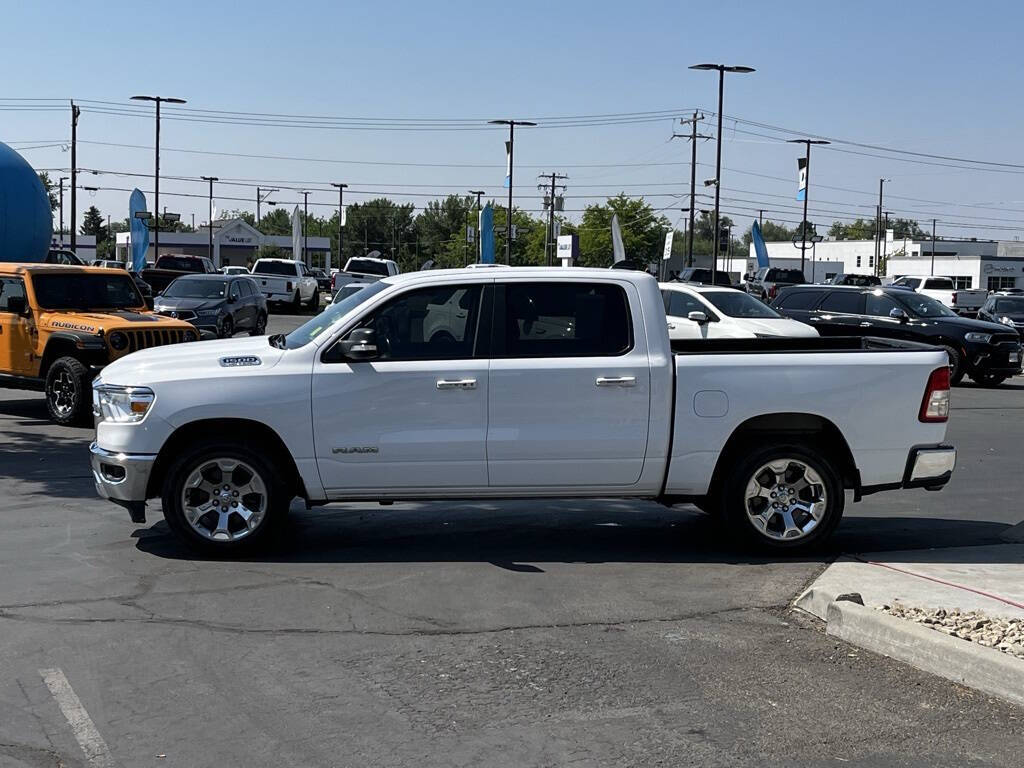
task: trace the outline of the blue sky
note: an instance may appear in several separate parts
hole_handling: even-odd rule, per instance
[[[246,3],[101,3],[8,3],[4,11],[5,45],[0,50],[1,98],[75,98],[121,102],[137,92],[186,97],[193,108],[317,115],[401,118],[473,118],[581,115],[716,107],[716,77],[686,68],[701,61],[747,64],[759,71],[727,79],[725,115],[867,143],[936,154],[1024,163],[1019,141],[1021,120],[1019,34],[1024,11],[1015,3],[888,2],[630,2],[388,3],[310,2],[289,5],[258,0]],[[382,191],[421,204],[429,194],[479,187],[500,198],[504,159],[502,130],[439,132],[346,131],[163,122],[163,174],[306,183],[348,182],[353,190]],[[940,233],[1012,238],[1024,233],[1024,198],[1020,173],[996,173],[885,160],[822,149],[812,162],[812,220],[826,225],[839,215],[872,214],[879,176],[890,178],[886,208],[924,220],[938,216]],[[668,141],[673,121],[628,125],[523,131],[516,136],[516,204],[539,209],[535,176],[543,170],[569,173],[569,211],[619,189],[644,194],[674,220],[688,200],[669,196],[687,192],[688,166],[689,153],[686,142]],[[766,218],[798,219],[793,196],[797,147],[737,130],[761,130],[725,121],[724,143],[723,208],[745,226],[755,214],[752,207],[777,208]],[[87,112],[80,119],[80,167],[151,174],[152,151],[85,143],[152,144],[152,119]],[[67,112],[0,111],[0,141],[42,143],[68,138]],[[173,148],[363,161],[489,165],[493,168],[435,168],[251,159],[179,153]],[[126,216],[128,192],[83,193],[79,209],[93,203],[116,218]],[[37,168],[67,168],[71,158],[58,146],[23,152]],[[218,208],[254,207],[228,197],[253,198],[255,185],[218,185]],[[161,195],[162,205],[205,220],[205,200]],[[152,181],[103,175],[82,180],[97,187],[149,187]],[[200,183],[166,180],[161,193],[206,191]],[[586,164],[646,162],[644,167],[588,168]],[[713,142],[700,144],[700,163],[713,163]],[[335,194],[312,194],[311,202],[334,203]],[[300,198],[284,189],[274,197],[286,204]],[[697,178],[710,178],[714,168],[701,166]],[[352,202],[372,196],[353,191]]]

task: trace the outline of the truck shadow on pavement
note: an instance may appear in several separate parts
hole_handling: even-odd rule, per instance
[[[870,518],[848,515],[831,541],[822,550],[803,556],[767,555],[744,548],[710,517],[687,505],[669,509],[645,501],[586,501],[545,500],[486,504],[417,503],[384,509],[365,505],[337,505],[310,512],[293,512],[288,528],[262,549],[242,556],[242,561],[274,563],[487,562],[514,571],[543,572],[542,563],[594,563],[617,562],[656,563],[766,563],[780,561],[829,563],[842,553],[947,548],[952,562],[957,556],[955,547],[998,543],[1008,524],[919,517]],[[177,560],[221,559],[199,555],[184,545],[161,520],[134,533],[138,550],[158,557]]]

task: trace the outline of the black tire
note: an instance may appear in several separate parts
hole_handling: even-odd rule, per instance
[[[956,348],[946,345],[942,345],[948,354],[950,373],[950,381],[951,385],[959,384],[962,380],[965,373],[960,353]]]
[[[252,550],[266,544],[279,530],[286,518],[293,494],[268,459],[239,442],[219,439],[216,443],[199,444],[186,450],[169,469],[164,478],[161,498],[164,517],[172,531],[193,549],[209,554],[229,556]],[[208,479],[206,472],[216,465],[219,475],[212,484],[219,488],[222,481],[230,486],[246,479],[247,471],[242,465],[249,465],[265,490],[265,494],[245,494],[238,500],[259,512],[260,518],[251,531],[241,533],[246,526],[234,505],[228,510],[227,501],[233,501],[230,491],[225,491],[225,507],[229,529],[235,538],[216,540],[196,529],[216,526],[213,516],[220,518],[219,513],[212,510],[197,517],[195,527],[188,521],[185,508],[186,484],[192,474],[203,469],[202,478]],[[231,476],[225,476],[218,463],[224,461],[241,462],[240,468]],[[189,494],[205,493],[202,488],[193,488]],[[194,498],[197,505],[207,503],[199,496]],[[252,497],[261,496],[262,503],[257,504]]]
[[[722,487],[721,500],[722,519],[730,534],[738,536],[744,543],[762,551],[794,553],[805,552],[818,546],[831,535],[841,520],[845,503],[845,496],[840,476],[829,456],[815,447],[780,443],[751,449],[735,462]],[[785,520],[785,512],[770,513],[771,497],[752,499],[748,506],[748,484],[768,490],[766,484],[774,474],[773,470],[759,471],[776,462],[785,467],[783,460],[791,460],[785,468],[779,486],[780,497],[805,502],[818,498],[823,507],[814,526],[810,515],[788,509],[789,520]],[[800,479],[818,481],[791,495],[792,484],[801,485]],[[795,523],[793,530],[802,529],[807,532],[783,539],[790,530],[788,521]],[[764,531],[753,520],[763,520],[768,516]],[[808,468],[818,477],[813,479],[804,474]]]
[[[319,289],[315,289],[308,305],[308,307],[315,315],[318,311],[320,306],[320,296]]]
[[[66,356],[58,359],[50,366],[45,383],[45,392],[47,407],[51,420],[64,426],[85,425],[90,421],[92,395],[89,371],[85,365],[74,357]]]
[[[291,309],[294,314],[301,314],[302,306],[300,291],[296,290],[293,300],[291,303]]]
[[[230,338],[234,336],[235,330],[233,319],[231,315],[226,315],[221,325],[219,331],[219,336],[222,338]]]
[[[971,375],[971,378],[978,384],[987,387],[997,387],[1003,383],[1008,377],[1000,374],[986,373],[976,373]]]
[[[254,328],[250,330],[250,336],[261,336],[266,334],[267,315],[261,311],[258,315]]]

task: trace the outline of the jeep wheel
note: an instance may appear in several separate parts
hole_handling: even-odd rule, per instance
[[[91,406],[91,388],[88,369],[74,357],[66,356],[58,359],[51,366],[46,377],[45,390],[47,406],[51,420],[59,424],[68,426],[88,423]]]
[[[167,472],[162,491],[162,505],[165,519],[172,530],[192,547],[208,553],[227,554],[250,549],[266,540],[278,523],[286,517],[291,496],[280,479],[280,475],[264,457],[237,442],[225,441],[214,444],[200,445],[185,452]]]

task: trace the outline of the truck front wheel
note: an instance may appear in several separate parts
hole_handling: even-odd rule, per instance
[[[239,443],[219,442],[215,444],[199,445],[185,452],[167,471],[162,491],[162,505],[165,518],[170,528],[193,548],[208,553],[229,554],[251,549],[266,541],[286,516],[291,497],[278,475],[263,457]]]
[[[761,549],[773,551],[805,551],[818,545],[832,533],[841,519],[845,503],[844,492],[839,474],[828,457],[814,450],[794,445],[781,444],[753,450],[737,462],[726,481],[722,495],[724,518],[730,529],[741,534],[746,541]]]
[[[66,356],[58,359],[51,365],[47,374],[45,386],[46,402],[50,418],[56,423],[67,426],[87,423],[91,407],[91,388],[88,368],[74,357]]]

